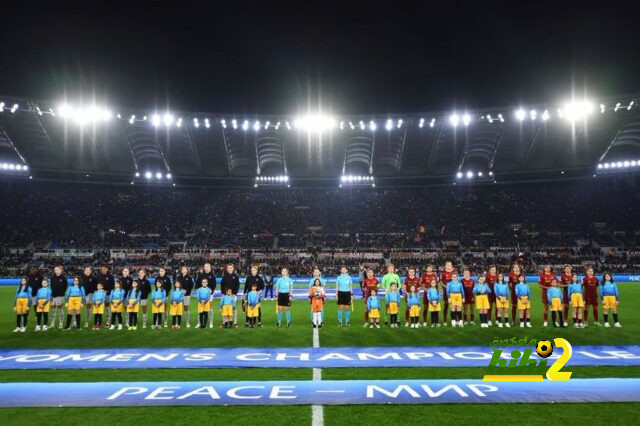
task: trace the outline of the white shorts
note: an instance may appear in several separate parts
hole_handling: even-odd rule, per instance
[[[87,293],[85,297],[85,304],[87,305],[91,305],[93,302],[93,293]]]
[[[58,297],[54,297],[52,301],[52,305],[55,306],[63,306],[64,304],[64,296],[60,296]]]
[[[186,306],[190,306],[190,302],[191,296],[189,295],[185,295],[183,305]]]
[[[140,304],[142,306],[147,306],[148,303],[148,299],[141,299]]]

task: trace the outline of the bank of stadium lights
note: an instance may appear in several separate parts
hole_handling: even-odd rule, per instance
[[[587,116],[593,112],[593,104],[589,101],[572,101],[566,103],[563,108],[558,112],[562,114],[562,117],[572,122],[585,119]]]
[[[295,118],[294,123],[294,127],[299,130],[303,130],[309,132],[316,132],[329,131],[335,128],[337,125],[335,118],[326,115],[320,114],[310,114]]]
[[[256,176],[255,178],[254,187],[258,188],[257,187],[261,185],[274,186],[281,186],[286,185],[286,187],[290,187],[290,179],[288,175],[277,175],[275,176]]]
[[[470,170],[465,172],[459,171],[456,173],[456,177],[459,181],[460,180],[464,178],[471,180],[475,178],[485,179],[488,177],[487,176],[492,179],[494,175],[493,171],[489,171],[485,177],[485,175],[482,171],[476,172]]]
[[[79,125],[94,124],[96,123],[109,121],[113,118],[113,114],[108,108],[96,106],[84,107],[76,107],[66,104],[61,104],[56,110],[59,117],[67,121],[71,121]],[[17,103],[12,108],[11,112],[15,112],[17,109]]]
[[[247,131],[249,128],[249,122],[248,120],[244,120],[243,124],[242,125],[242,130]]]
[[[600,163],[597,165],[597,169],[601,171],[606,170],[611,170],[626,169],[633,168],[637,170],[640,169],[640,159],[636,160],[626,160],[614,162],[610,162]]]
[[[26,172],[29,171],[29,167],[27,165],[16,163],[9,163],[3,162],[1,163],[0,164],[0,171],[6,173],[22,172]]]
[[[139,177],[143,176],[145,180],[150,181],[162,181],[164,180],[171,181],[173,177],[171,173],[163,173],[159,171],[154,172],[152,171],[146,171],[142,174],[139,172],[137,172],[133,175],[137,178],[141,178]]]
[[[374,176],[368,175],[341,175],[339,187],[343,187],[345,185],[369,185],[375,188],[375,180]]]

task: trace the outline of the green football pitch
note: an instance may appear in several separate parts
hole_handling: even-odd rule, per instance
[[[2,287],[0,291],[0,348],[211,347],[273,347],[312,346],[313,330],[310,325],[309,302],[294,300],[292,308],[293,327],[276,328],[274,301],[263,302],[263,329],[219,329],[220,314],[215,312],[215,329],[152,330],[139,327],[137,331],[81,330],[63,331],[56,329],[41,333],[33,332],[35,317],[30,313],[28,333],[11,333],[16,324],[12,308],[14,288]],[[621,302],[619,306],[621,329],[589,326],[585,329],[543,327],[537,286],[533,285],[532,320],[533,328],[485,329],[478,327],[426,329],[391,328],[371,329],[363,327],[363,302],[355,299],[350,328],[338,328],[335,301],[328,301],[325,310],[325,326],[320,331],[320,346],[488,346],[493,338],[527,337],[531,339],[563,337],[573,345],[640,344],[640,286],[636,283],[620,283]],[[636,423],[640,403],[602,403],[595,405],[577,404],[470,404],[376,405],[324,406],[324,420],[326,424],[395,424],[401,422],[454,422],[460,424],[494,423],[497,419],[519,423],[547,423],[549,419],[571,421],[582,419],[591,423]],[[80,424],[110,424],[122,422],[144,424],[184,423],[189,422],[239,424],[256,423],[311,424],[311,406],[263,406],[80,408],[20,408],[0,409],[4,424],[22,424],[26,422]],[[213,369],[3,370],[0,374],[1,382],[182,381],[211,380],[311,380],[312,369],[245,368],[241,369]],[[322,380],[373,379],[480,379],[484,373],[484,368],[438,368],[395,367],[391,368],[338,368],[322,370]],[[572,378],[603,377],[640,377],[640,367],[572,367]],[[196,321],[196,314],[191,313],[192,326]]]

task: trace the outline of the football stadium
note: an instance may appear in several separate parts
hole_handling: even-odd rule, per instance
[[[640,60],[634,56],[632,11],[554,5],[542,28],[510,5],[340,4],[329,7],[252,3],[239,7],[161,2],[99,3],[94,6],[60,5],[55,9],[3,4],[6,42],[0,49],[0,178],[0,412],[6,424],[181,424],[389,424],[431,422],[458,424],[574,422],[636,424],[640,401]]]

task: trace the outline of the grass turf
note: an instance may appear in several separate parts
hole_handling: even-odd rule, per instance
[[[264,302],[263,312],[265,327],[257,329],[220,330],[219,313],[215,313],[215,329],[152,330],[148,328],[135,331],[61,331],[57,329],[35,334],[33,330],[35,318],[31,312],[28,333],[10,333],[15,326],[15,316],[11,312],[14,288],[0,288],[0,348],[173,347],[311,346],[312,329],[309,325],[309,304],[303,301],[294,301],[292,308],[293,327],[276,329],[275,325],[275,308],[273,300]],[[487,346],[493,338],[525,337],[534,338],[564,337],[574,345],[623,344],[638,344],[640,312],[631,308],[640,304],[640,286],[634,283],[619,284],[621,294],[620,317],[623,329],[609,329],[591,326],[586,329],[565,329],[543,328],[538,288],[533,284],[532,329],[513,328],[509,329],[469,327],[458,329],[447,327],[436,329],[363,329],[363,305],[361,300],[355,300],[351,328],[337,328],[335,301],[328,301],[325,309],[326,325],[321,331],[320,340],[321,346]],[[96,424],[113,423],[113,418],[122,418],[141,424],[196,421],[210,423],[211,419],[223,416],[227,424],[258,423],[262,419],[283,424],[308,424],[312,420],[309,406],[267,406],[245,407],[228,407],[31,408],[0,409],[6,424],[16,424],[29,420],[39,423],[64,421],[69,424],[86,423],[87,419]],[[505,413],[515,413],[518,423],[531,424],[546,422],[548,418],[571,421],[585,416],[585,404],[524,404],[510,405],[482,404],[424,405],[400,405],[324,406],[325,424],[421,422],[427,418],[431,421],[449,422],[453,419],[460,424],[493,422]],[[20,370],[2,371],[0,382],[37,381],[64,381],[165,380],[187,381],[194,380],[307,380],[312,377],[309,369],[266,369],[253,369],[71,370]],[[323,369],[323,379],[345,380],[356,379],[409,379],[480,378],[485,370],[480,368],[348,368],[350,369]],[[640,403],[601,403],[589,412],[589,422],[595,424],[610,423],[612,412],[618,424],[636,423]],[[640,377],[640,367],[571,367],[574,378],[599,377]],[[195,324],[196,314],[192,313],[191,323]],[[542,409],[545,413],[544,419],[539,416]]]

